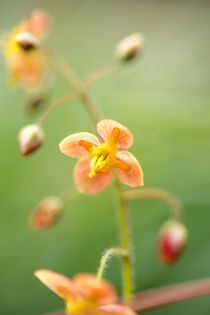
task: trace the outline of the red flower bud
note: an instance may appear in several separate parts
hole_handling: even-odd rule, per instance
[[[174,221],[170,220],[165,223],[162,227],[158,238],[158,254],[160,261],[164,264],[169,265],[175,263],[177,259],[178,259],[182,252],[186,243],[187,237],[187,230],[185,226],[181,223],[177,221]]]
[[[52,196],[54,197],[49,197],[43,200],[35,209],[30,218],[30,226],[35,229],[45,229],[49,228],[54,225],[57,221],[61,213],[62,207],[62,203],[60,199],[61,198],[56,197]]]
[[[39,125],[33,124],[35,125],[28,125],[22,128],[19,133],[18,138],[21,154],[25,156],[35,151],[41,146],[43,142],[44,136],[43,132]]]

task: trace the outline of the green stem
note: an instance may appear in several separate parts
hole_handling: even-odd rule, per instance
[[[54,55],[50,52],[48,52],[50,62],[53,67],[57,73],[61,75],[73,88],[76,92],[78,96],[78,97],[82,102],[87,110],[90,117],[95,125],[96,125],[99,120],[100,122],[100,115],[95,105],[83,87],[83,83],[70,67],[65,65],[62,60],[59,59]]]
[[[64,207],[78,195],[78,193],[75,188],[76,187],[72,187],[67,189],[60,195],[60,197],[63,203]]]
[[[101,259],[100,264],[97,275],[97,279],[100,280],[103,276],[104,271],[109,260],[114,256],[118,256],[122,258],[127,256],[129,254],[126,251],[120,248],[111,248],[107,250],[106,250]]]
[[[139,190],[135,190],[127,191],[123,193],[123,197],[127,200],[131,200],[143,198],[151,198],[159,200],[165,202],[171,208],[174,219],[180,221],[182,217],[183,209],[183,208],[182,204],[178,198],[177,198],[172,194],[166,191],[161,189],[151,188],[142,188]]]
[[[123,197],[123,193],[122,189],[121,184],[117,176],[116,175],[116,179],[115,183],[119,201],[119,215],[120,223],[121,241],[121,245],[123,249],[127,251],[128,255],[124,257],[123,258],[123,277],[124,281],[123,285],[124,289],[124,300],[127,305],[131,305],[131,299],[133,287],[132,280],[132,251],[130,238],[129,229],[128,214],[126,201]]]
[[[83,84],[84,89],[88,89],[94,84],[101,79],[106,77],[118,71],[120,68],[122,64],[118,62],[115,62],[107,66],[97,70],[88,76],[85,80]]]
[[[78,98],[77,94],[73,93],[69,94],[67,94],[60,97],[52,101],[45,107],[38,120],[38,124],[42,126],[45,121],[50,112],[52,111],[59,106],[65,103],[69,102],[76,101]]]

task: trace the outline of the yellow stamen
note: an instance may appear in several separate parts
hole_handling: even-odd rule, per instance
[[[89,174],[90,179],[91,178],[95,176],[97,172],[106,172],[114,168],[120,168],[126,171],[127,171],[131,168],[126,163],[117,159],[117,146],[120,133],[120,129],[116,127],[112,131],[108,139],[103,143],[97,147],[89,142],[84,140],[80,140],[79,144],[87,150],[89,154],[91,160],[90,165],[91,170]]]
[[[67,313],[70,314],[80,314],[85,311],[95,310],[93,309],[96,308],[96,303],[93,301],[86,299],[82,299],[78,301],[73,303],[69,301],[68,303],[68,300],[66,305],[67,307]]]

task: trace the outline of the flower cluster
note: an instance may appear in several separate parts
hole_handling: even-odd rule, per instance
[[[60,274],[47,270],[39,270],[35,274],[43,283],[65,301],[67,314],[88,315],[135,315],[132,302],[133,273],[131,243],[127,215],[127,202],[132,199],[146,197],[162,200],[171,207],[175,214],[173,218],[162,227],[158,240],[158,256],[163,263],[169,265],[175,262],[181,254],[185,245],[187,237],[187,230],[181,222],[181,207],[179,202],[170,194],[160,190],[148,189],[146,193],[141,194],[139,189],[127,194],[121,186],[121,182],[131,188],[144,186],[144,178],[142,169],[136,157],[128,151],[133,143],[133,136],[129,129],[117,121],[109,119],[101,119],[96,107],[88,93],[88,88],[96,81],[114,72],[142,52],[145,40],[141,34],[135,33],[125,37],[117,44],[114,63],[104,69],[97,71],[83,81],[67,66],[46,49],[44,48],[43,43],[51,24],[51,17],[44,10],[36,10],[28,18],[23,21],[9,33],[3,44],[3,51],[9,74],[9,80],[12,85],[20,84],[29,91],[38,89],[42,82],[45,75],[48,62],[56,73],[64,78],[74,90],[72,94],[65,95],[55,100],[46,107],[36,123],[24,126],[19,133],[18,138],[21,155],[26,156],[40,148],[44,141],[44,133],[42,127],[43,122],[52,110],[66,102],[71,102],[77,100],[83,103],[96,127],[98,137],[88,132],[73,133],[62,140],[59,145],[60,151],[69,157],[78,158],[73,173],[73,179],[77,192],[87,194],[96,194],[102,191],[111,183],[114,171],[116,173],[115,188],[119,196],[119,212],[121,243],[120,248],[112,248],[104,253],[101,260],[98,275],[84,274],[78,274],[72,280]],[[63,209],[70,196],[62,194],[58,197],[54,196],[46,198],[39,203],[30,217],[30,226],[35,229],[46,229],[54,225],[60,217]],[[122,259],[123,279],[123,301],[119,305],[117,294],[113,286],[102,277],[107,261],[113,253]],[[33,101],[33,106],[37,105],[42,98],[39,94]]]

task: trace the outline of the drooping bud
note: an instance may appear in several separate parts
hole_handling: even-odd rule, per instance
[[[170,220],[170,221],[165,222],[161,229],[159,234],[158,241],[158,255],[160,260],[163,264],[170,265],[176,262],[179,257],[181,254],[185,246],[187,239],[187,235],[188,235],[186,227],[181,223],[177,221],[174,221]]]
[[[38,48],[40,45],[40,43],[37,37],[36,37],[32,34],[29,32],[21,32],[23,33],[19,33],[16,37],[16,41],[20,46],[23,50],[27,52]]]
[[[116,58],[119,60],[126,61],[132,59],[143,49],[144,41],[144,37],[139,33],[135,33],[126,37],[119,41],[119,42],[116,49]]]
[[[40,126],[36,124],[31,124],[33,125],[28,125],[22,128],[19,133],[18,138],[20,150],[22,155],[26,156],[35,151],[42,145],[44,138],[44,134]]]
[[[29,223],[30,221],[30,226],[35,229],[46,229],[52,227],[57,221],[60,216],[62,208],[62,202],[60,198],[55,196],[53,196],[47,198],[40,202],[33,212],[30,218]]]
[[[40,108],[41,105],[45,102],[45,98],[43,94],[41,96],[41,94],[39,95],[31,96],[31,97],[27,99],[25,105],[25,109],[29,111],[34,111]]]

